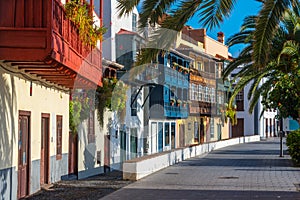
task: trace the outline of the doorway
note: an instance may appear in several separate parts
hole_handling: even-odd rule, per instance
[[[204,127],[204,121],[202,117],[200,120],[200,144],[203,144],[204,142],[204,130],[205,132]]]
[[[179,140],[180,146],[180,147],[184,147],[185,145],[185,125],[184,124],[180,124],[179,127],[179,138],[180,142]]]
[[[68,170],[69,174],[75,174],[77,177],[78,169],[78,150],[77,146],[78,142],[78,138],[77,134],[72,134],[72,132],[69,132],[69,153],[68,166],[69,164]]]
[[[18,128],[18,193],[18,198],[21,198],[26,196],[29,195],[30,177],[30,117],[31,113],[27,111],[19,111]]]
[[[109,172],[110,170],[110,156],[111,158],[110,153],[110,135],[105,135],[104,138],[104,172]]]
[[[49,140],[50,142],[49,133],[49,124],[50,114],[42,114],[41,123],[41,156],[40,169],[40,184],[42,185],[50,183],[49,175],[50,169],[49,162],[50,164],[49,145],[50,147]]]

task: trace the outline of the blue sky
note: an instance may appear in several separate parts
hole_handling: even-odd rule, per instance
[[[224,32],[225,36],[225,40],[235,33],[239,32],[241,24],[243,23],[243,20],[246,16],[253,15],[257,14],[260,8],[261,3],[258,2],[254,0],[237,0],[234,8],[229,18],[225,19],[225,20],[221,25],[221,27],[216,28],[212,30],[208,30],[207,33],[209,36],[215,39],[217,38],[217,33],[221,31]],[[202,28],[201,24],[199,24],[197,17],[197,13],[187,24],[193,27],[194,28]],[[229,49],[229,50],[234,57],[238,56],[239,53],[243,46],[234,46]]]
[[[215,39],[217,39],[217,33],[221,31],[224,32],[225,36],[225,40],[235,33],[239,32],[241,26],[243,22],[243,20],[246,16],[253,15],[257,14],[260,8],[261,3],[257,2],[254,0],[237,0],[234,9],[231,14],[221,25],[221,27],[216,28],[212,30],[207,30],[207,34],[211,37]],[[198,21],[197,16],[196,14],[187,24],[193,27],[194,28],[202,28]],[[234,46],[229,49],[229,50],[232,54],[234,57],[238,56],[239,52],[243,47],[244,46]]]

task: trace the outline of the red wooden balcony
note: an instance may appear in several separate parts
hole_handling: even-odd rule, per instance
[[[78,87],[91,87],[97,85],[102,85],[101,79],[102,75],[101,58],[101,52],[99,49],[83,44],[79,37],[77,28],[66,16],[64,8],[60,0],[0,0],[0,59],[19,69],[42,78],[53,83],[70,88],[74,88],[74,84]]]

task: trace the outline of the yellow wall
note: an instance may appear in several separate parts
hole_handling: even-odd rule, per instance
[[[30,147],[31,145],[31,160],[40,159],[41,139],[41,114],[46,113],[50,114],[50,156],[56,155],[56,115],[63,115],[62,153],[68,153],[69,120],[69,94],[53,89],[47,88],[38,84],[32,83],[32,96],[30,96],[30,81],[7,74],[0,70],[0,81],[1,85],[0,92],[1,97],[0,98],[1,107],[0,126],[2,132],[0,144],[0,159],[6,155],[12,159],[8,158],[4,160],[6,162],[0,162],[0,169],[15,166],[17,166],[18,152],[18,116],[19,110],[27,111],[31,112],[30,128],[31,140]]]
[[[218,139],[218,124],[222,124],[220,118],[218,117],[214,117],[214,137],[209,138],[209,141],[207,141],[207,136],[209,135],[210,137],[210,126],[209,128],[210,119],[212,118],[203,116],[201,117],[199,116],[190,116],[186,119],[181,120],[177,120],[177,127],[176,129],[177,133],[176,144],[178,148],[179,146],[180,138],[179,129],[179,125],[184,123],[185,127],[185,146],[193,145],[194,144],[198,144],[198,142],[194,141],[194,122],[198,122],[199,130],[200,128],[200,124],[201,118],[203,119],[204,125],[204,142],[217,141]],[[221,139],[228,139],[229,137],[229,127],[228,123],[224,123],[224,126],[221,126]],[[199,141],[200,143],[200,139],[199,137]]]
[[[202,43],[198,41],[197,40],[197,45],[182,39],[182,33],[181,31],[178,35],[176,43],[176,47],[177,47],[181,44],[187,46],[188,46],[194,49],[194,50],[204,52],[203,43]],[[192,39],[191,37],[190,39]]]
[[[207,36],[205,38],[205,52],[213,56],[216,56],[217,54],[223,56],[224,58],[228,58],[228,47],[220,42],[217,41]]]

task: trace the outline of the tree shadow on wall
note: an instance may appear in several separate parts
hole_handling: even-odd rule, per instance
[[[13,145],[16,141],[16,137],[15,133],[16,131],[14,115],[16,112],[14,105],[16,105],[16,98],[15,89],[14,76],[6,74],[0,69],[0,88],[1,86],[0,93],[0,157],[1,163],[0,168],[8,169],[12,167],[13,159]],[[8,196],[5,195],[12,194],[12,175],[13,171],[5,170],[0,170],[0,199],[6,199]],[[10,189],[10,191],[7,190]]]

